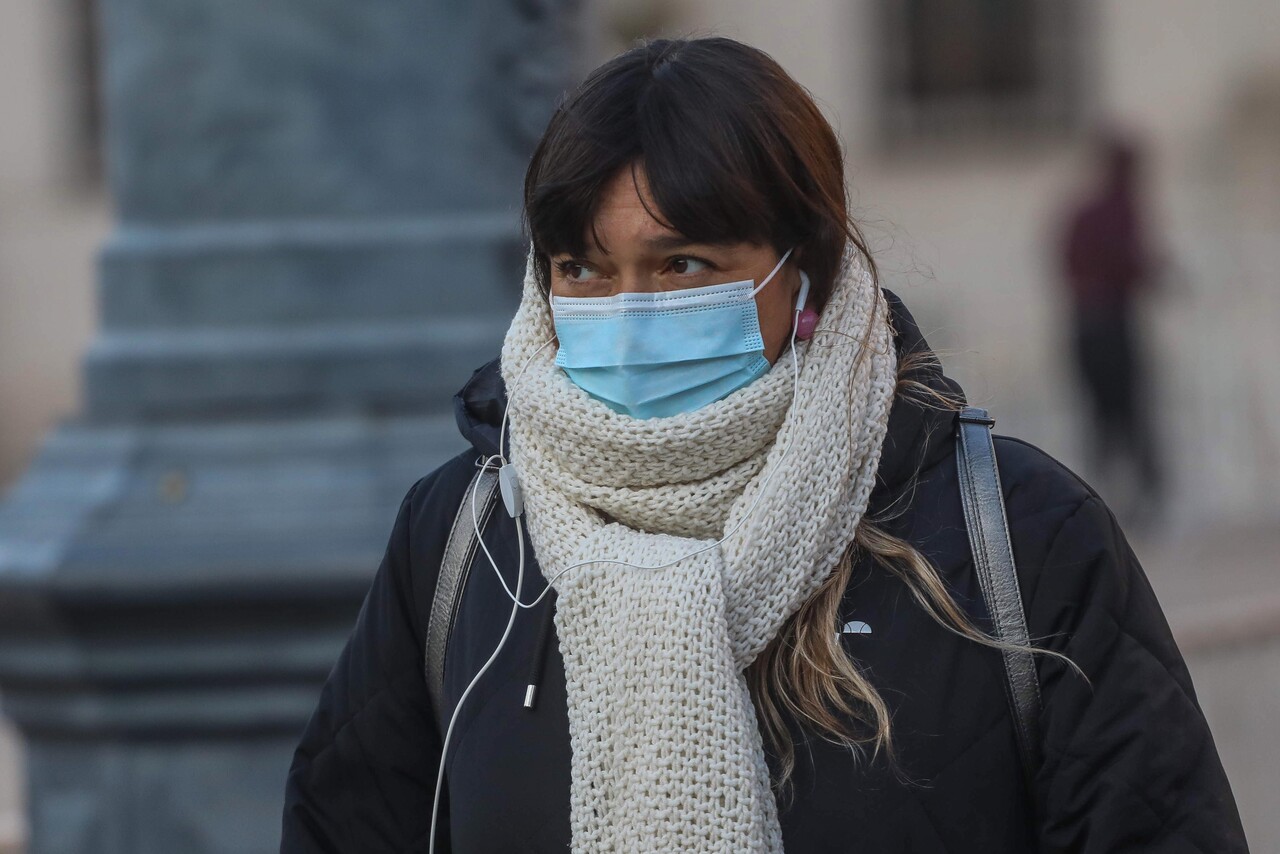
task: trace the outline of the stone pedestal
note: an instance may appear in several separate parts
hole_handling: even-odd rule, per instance
[[[102,0],[108,169],[120,224],[101,255],[101,332],[86,356],[84,414],[57,426],[0,511],[0,693],[26,741],[32,854],[276,851],[283,781],[293,747],[353,621],[408,485],[461,447],[448,399],[474,368],[494,355],[518,297],[524,254],[518,219],[521,176],[533,144],[569,77],[565,48],[575,17],[572,2],[348,3],[329,0]]]

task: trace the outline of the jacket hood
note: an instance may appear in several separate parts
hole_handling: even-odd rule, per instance
[[[899,488],[912,480],[916,473],[928,469],[953,449],[954,413],[924,405],[914,398],[896,394],[891,407],[887,432],[877,473],[877,483],[871,497],[871,510],[877,509]],[[500,358],[495,358],[478,369],[454,397],[455,416],[460,432],[481,456],[498,454],[499,433],[506,404],[506,393],[500,370]],[[882,288],[889,305],[893,338],[899,361],[914,353],[933,353],[914,318],[899,297],[890,290]],[[963,391],[956,381],[945,375],[936,359],[931,359],[905,376],[933,390],[964,400]]]

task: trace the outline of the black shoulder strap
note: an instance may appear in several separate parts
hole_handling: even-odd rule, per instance
[[[983,408],[967,407],[957,415],[958,437],[956,447],[961,497],[968,535],[981,589],[993,622],[996,638],[1023,646],[1030,644],[1009,533],[991,432],[994,422]],[[1014,716],[1018,747],[1029,787],[1039,766],[1041,700],[1034,660],[1029,652],[1002,650],[1006,673],[1006,686],[1011,709]]]
[[[456,515],[443,553],[435,592],[428,621],[425,648],[425,677],[437,714],[441,733],[449,721],[442,702],[445,658],[450,637],[469,571],[478,547],[475,524],[483,531],[497,503],[498,489],[497,469],[480,467],[464,494]],[[473,520],[473,494],[475,511]]]

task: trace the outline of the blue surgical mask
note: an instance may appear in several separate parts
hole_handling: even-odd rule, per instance
[[[763,375],[769,369],[754,296],[774,277],[793,250],[788,250],[758,288],[749,280],[657,293],[622,293],[607,297],[586,298],[551,296],[551,306],[558,343],[556,362],[575,384],[616,411],[641,419],[667,417],[691,411],[723,398]]]

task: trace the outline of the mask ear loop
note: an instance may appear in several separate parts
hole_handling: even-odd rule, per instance
[[[785,252],[772,270],[765,278],[751,293],[752,298],[759,293],[769,282],[783,265],[794,250],[794,246]]]

